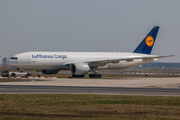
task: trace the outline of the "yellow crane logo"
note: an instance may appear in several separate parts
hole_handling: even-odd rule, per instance
[[[154,43],[154,38],[151,36],[147,36],[145,42],[148,47],[151,47]]]

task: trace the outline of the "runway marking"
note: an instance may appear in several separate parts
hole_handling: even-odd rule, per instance
[[[178,85],[177,86],[180,84],[178,83],[175,84],[170,84],[160,85],[156,86],[156,87],[169,89],[170,87],[174,86]],[[168,86],[169,86],[169,87],[165,87]]]
[[[88,83],[84,84],[75,84],[65,85],[68,86],[74,86],[77,85],[75,86],[80,85],[86,85],[95,84],[99,84],[97,83]]]
[[[115,82],[103,82],[103,83],[100,84],[109,84],[110,83],[110,84]]]
[[[163,88],[169,89],[169,87],[160,87]]]

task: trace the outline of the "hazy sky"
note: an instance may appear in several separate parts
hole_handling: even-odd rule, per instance
[[[154,26],[160,26],[159,33],[157,37],[156,42],[152,51],[152,54],[160,55],[179,54],[178,57],[162,59],[160,61],[171,62],[180,62],[180,0],[0,0],[0,54],[3,56],[9,57],[15,54],[28,51],[61,51],[100,52],[104,51],[105,52],[132,52]]]

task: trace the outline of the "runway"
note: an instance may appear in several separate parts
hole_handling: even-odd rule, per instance
[[[16,82],[0,82],[0,93],[13,94],[98,94],[119,95],[169,95],[180,95],[180,78],[176,77],[177,78],[130,78],[108,79],[74,79],[62,78],[54,79],[30,78],[17,80]]]
[[[168,88],[170,89],[164,88],[158,88],[154,87],[150,88],[137,88],[119,87],[90,87],[72,86],[44,86],[26,85],[0,85],[0,93],[19,94],[95,94],[120,95],[160,95],[165,96],[163,95],[173,96],[180,95],[180,89],[174,88]]]

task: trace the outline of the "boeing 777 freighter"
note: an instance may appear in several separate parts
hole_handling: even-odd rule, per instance
[[[70,70],[72,74],[72,77],[84,77],[84,75],[89,73],[91,71],[95,74],[89,74],[89,77],[92,78],[98,77],[99,79],[102,75],[98,73],[98,70],[109,69],[122,69],[140,65],[148,63],[154,61],[158,60],[159,58],[163,58],[175,56],[175,55],[162,56],[156,55],[150,55],[155,42],[156,37],[159,29],[159,26],[154,26],[153,28],[147,35],[139,45],[133,52],[134,53],[120,52],[26,52],[18,54],[14,56],[9,59],[8,64],[12,66],[17,67],[18,71],[20,69],[26,69],[41,70],[43,74],[55,74],[59,72],[61,70]]]

